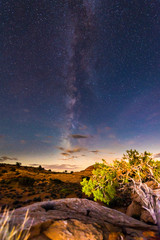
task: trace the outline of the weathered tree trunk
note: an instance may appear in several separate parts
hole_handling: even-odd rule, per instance
[[[155,191],[153,190],[144,183],[136,183],[134,182],[133,190],[137,193],[140,198],[142,202],[142,207],[148,211],[152,217],[155,223],[158,227],[159,237],[160,235],[160,199],[159,201],[160,193],[157,191]]]

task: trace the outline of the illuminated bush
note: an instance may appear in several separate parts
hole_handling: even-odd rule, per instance
[[[115,198],[122,193],[125,193],[126,191],[130,192],[134,182],[141,182],[143,183],[151,180],[157,183],[160,183],[160,161],[156,161],[151,157],[151,153],[145,151],[145,152],[140,154],[137,150],[126,150],[126,153],[121,160],[114,160],[113,164],[108,164],[104,159],[102,163],[97,163],[92,173],[93,174],[88,181],[85,177],[81,183],[82,187],[82,191],[88,196],[93,195],[95,201],[99,200],[108,204]]]

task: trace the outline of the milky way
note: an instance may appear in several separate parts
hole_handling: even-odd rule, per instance
[[[78,130],[81,125],[78,118],[81,110],[81,94],[79,90],[82,84],[85,88],[89,87],[89,82],[94,80],[91,79],[93,68],[93,61],[94,63],[93,54],[93,50],[94,44],[93,42],[95,35],[96,30],[94,26],[95,20],[95,1],[86,0],[78,4],[77,5],[74,1],[70,2],[66,17],[67,26],[66,27],[67,31],[66,46],[67,53],[66,58],[66,64],[64,68],[64,73],[66,85],[66,95],[65,99],[66,111],[65,121],[66,127],[62,134],[62,145],[65,145],[67,147],[71,147],[71,141],[69,135],[73,132]],[[81,9],[81,11],[78,10]]]

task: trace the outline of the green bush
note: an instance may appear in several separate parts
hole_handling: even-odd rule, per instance
[[[108,204],[114,199],[127,191],[130,195],[131,187],[133,186],[133,182],[141,182],[139,181],[145,182],[149,181],[160,182],[160,161],[155,160],[151,157],[151,153],[145,151],[145,152],[140,154],[137,150],[126,150],[126,153],[120,161],[114,160],[113,164],[108,164],[104,159],[102,163],[97,163],[92,173],[93,174],[88,181],[85,177],[81,183],[82,187],[82,191],[89,196],[94,195],[94,201],[99,200]]]

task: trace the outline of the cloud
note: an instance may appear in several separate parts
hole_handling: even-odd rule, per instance
[[[19,160],[16,158],[12,158],[8,156],[1,156],[0,158],[0,162],[3,162],[11,160],[15,161]]]
[[[58,146],[57,148],[62,151],[66,150],[65,149],[65,148]]]
[[[62,151],[64,152],[60,154],[63,154],[61,155],[67,156],[71,154],[76,153],[83,151],[87,151],[87,148],[80,147],[78,146],[74,148],[70,149],[71,148],[66,149],[62,147],[58,146],[57,148]]]
[[[35,134],[36,137],[41,137],[41,134]]]
[[[75,153],[83,151],[86,151],[88,149],[80,147],[76,147],[72,149],[66,149],[66,152],[69,153]]]
[[[155,153],[153,157],[156,158],[160,158],[160,153],[157,153],[156,155]]]
[[[34,135],[38,138],[39,138],[42,143],[47,143],[45,144],[54,143],[52,142],[53,140],[52,141],[53,136],[50,135],[46,136],[45,136],[41,134],[38,133]]]
[[[39,164],[29,164],[29,166],[31,166],[36,167],[41,165]]]
[[[45,168],[52,169],[61,170],[65,169],[66,170],[72,170],[80,168],[78,167],[80,166],[69,164],[57,164],[47,165],[47,164],[42,166]]]
[[[71,154],[64,152],[60,154],[64,156],[69,156]]]
[[[111,139],[116,139],[116,136],[114,134],[110,134],[107,136]]]
[[[92,150],[94,151],[89,151],[95,154],[97,154],[101,151],[97,150]]]
[[[62,161],[66,160],[64,161],[68,160],[72,160],[78,158],[78,156],[70,156],[68,157],[64,159],[64,158],[60,160],[64,160]]]
[[[108,126],[104,128],[106,129],[105,130],[109,131],[109,130],[113,129],[112,128]]]
[[[78,128],[81,130],[86,130],[87,128],[87,126],[86,125],[82,125]]]
[[[44,143],[48,143],[46,144],[51,143],[53,142],[50,140],[43,140],[40,142]]]
[[[28,109],[23,109],[24,112],[29,113],[31,111]]]
[[[71,156],[71,160],[72,159],[78,158],[78,156]]]
[[[106,127],[103,123],[103,125],[98,126],[97,131],[98,134],[103,134],[107,132],[109,132],[113,129],[111,127],[107,126]]]
[[[38,134],[33,135],[36,137],[40,139],[38,140],[42,143],[48,144],[53,143],[53,138],[52,140],[53,136],[50,135],[46,136],[42,134],[36,133]]]
[[[26,142],[26,141],[22,139],[23,140],[20,140],[21,145],[22,144],[25,144]]]
[[[131,145],[135,144],[135,141],[133,140],[128,140],[126,143],[126,145]]]
[[[52,165],[48,164],[43,165],[39,164],[29,164],[30,166],[35,167],[39,167],[40,165],[46,169],[50,169],[61,170],[74,170],[79,168],[79,166],[70,164],[50,164]]]
[[[5,136],[4,135],[0,135],[0,139],[4,138]]]
[[[71,136],[69,137],[76,139],[89,138],[91,136],[87,135],[83,135],[77,134],[72,134],[68,136]]]

